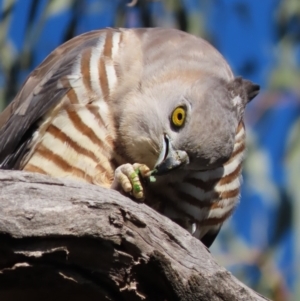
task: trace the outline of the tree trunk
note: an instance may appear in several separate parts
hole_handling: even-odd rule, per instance
[[[267,300],[243,284],[216,263],[209,252],[200,241],[194,238],[186,231],[165,217],[143,204],[136,203],[115,191],[95,186],[18,171],[0,171],[0,300],[84,300],[114,300],[118,301],[129,300],[182,301],[201,300],[206,301]]]

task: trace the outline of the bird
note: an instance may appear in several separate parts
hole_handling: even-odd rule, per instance
[[[14,99],[0,115],[0,168],[28,171],[63,178],[69,178],[116,190],[134,200],[148,205],[178,224],[208,247],[213,243],[223,224],[231,216],[239,202],[242,166],[245,150],[245,136],[244,113],[247,104],[259,93],[260,87],[251,81],[234,75],[229,65],[220,52],[204,39],[176,29],[156,28],[107,28],[88,32],[73,38],[58,47],[30,74]]]

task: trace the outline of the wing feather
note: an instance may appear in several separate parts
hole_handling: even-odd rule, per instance
[[[65,76],[73,76],[72,69],[75,59],[84,49],[95,46],[99,38],[106,30],[97,30],[81,35],[67,42],[56,49],[30,74],[17,95],[11,103],[0,115],[0,168],[5,169],[17,169],[23,157],[28,152],[27,146],[30,142],[37,126],[38,121],[50,110],[55,107],[68,91],[71,87],[60,87],[57,82]]]

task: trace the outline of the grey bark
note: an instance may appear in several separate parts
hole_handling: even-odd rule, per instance
[[[145,205],[131,200],[114,191],[91,185],[51,178],[46,176],[16,171],[0,171],[0,300],[115,300],[119,301],[128,300],[178,300],[182,301],[201,300],[206,301],[267,300],[240,282],[222,267],[217,264],[203,244],[177,225]]]

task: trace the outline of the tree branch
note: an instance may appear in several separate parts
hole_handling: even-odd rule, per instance
[[[213,301],[267,300],[250,289],[217,264],[203,244],[167,218],[159,214],[144,204],[138,204],[114,191],[95,186],[17,171],[0,171],[0,300],[65,300],[71,296],[72,300],[131,300],[176,300],[185,301],[194,300]]]

